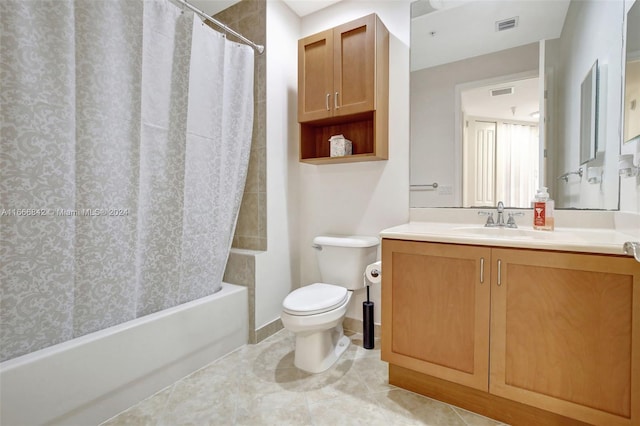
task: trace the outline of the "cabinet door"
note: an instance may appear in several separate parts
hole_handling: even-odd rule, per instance
[[[333,113],[333,74],[334,70],[333,63],[334,59],[333,36],[333,30],[329,30],[298,40],[298,122],[306,122],[330,117]]]
[[[604,425],[640,425],[640,317],[640,264],[629,258],[594,255],[494,249],[492,253],[491,364],[490,393],[593,424]]]
[[[334,28],[334,90],[332,94],[334,115],[348,115],[375,110],[375,88],[376,40],[375,36],[377,16],[369,15]]]
[[[426,374],[486,391],[488,390],[489,318],[490,289],[489,268],[490,248],[384,239],[382,245],[382,260],[384,267],[382,287],[382,360]]]

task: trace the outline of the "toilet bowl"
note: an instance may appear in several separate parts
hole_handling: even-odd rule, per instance
[[[379,243],[378,238],[353,236],[343,237],[329,236],[331,237],[316,237],[313,245],[316,249],[322,278],[328,282],[315,283],[296,289],[284,299],[281,317],[284,328],[296,334],[294,365],[301,370],[312,373],[320,373],[331,367],[347,349],[351,340],[344,335],[342,324],[354,290],[363,288],[363,276],[366,265],[375,262]]]
[[[350,343],[349,337],[344,336],[342,325],[352,293],[343,287],[322,283],[315,283],[296,290],[287,296],[283,304],[281,319],[285,328],[296,334],[294,364],[297,368],[312,373],[319,373],[331,367],[348,347]],[[318,298],[320,287],[326,298]]]

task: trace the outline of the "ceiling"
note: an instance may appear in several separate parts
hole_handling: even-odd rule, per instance
[[[447,63],[519,46],[546,39],[554,39],[560,36],[569,4],[569,0],[418,0],[412,7],[411,56],[411,71]],[[496,21],[507,19],[518,17],[518,23],[515,28],[500,32],[496,32]],[[442,8],[435,10],[434,5]]]
[[[527,44],[543,39],[552,39],[560,36],[570,0],[417,0],[411,4],[411,71],[426,68]],[[465,92],[463,102],[468,114],[520,120],[532,121],[530,113],[538,110],[537,79],[509,83],[515,87],[514,94],[492,98],[488,95],[490,87],[482,87]],[[304,17],[343,0],[283,0],[298,16]],[[234,4],[240,0],[187,0],[206,13],[213,15]],[[495,32],[496,21],[518,16],[518,24],[515,28],[501,32]],[[490,88],[506,86],[502,84]]]
[[[485,118],[489,118],[530,122],[538,123],[538,116],[532,115],[539,111],[539,79],[536,77],[521,80],[489,85],[466,90],[461,93],[461,97],[462,109],[467,115]],[[491,96],[491,89],[503,89],[506,88],[513,88],[512,93],[495,96]]]
[[[411,39],[411,71],[421,69],[523,45],[545,39],[558,38],[561,33],[570,0],[416,0],[411,5],[412,24]],[[298,16],[303,17],[337,3],[343,0],[283,0]],[[240,0],[187,0],[212,16]],[[516,28],[501,32],[495,32],[495,21],[518,16],[518,24]]]
[[[186,0],[191,4],[204,12],[209,15],[212,16],[240,1],[241,0]]]
[[[343,0],[283,0],[298,16],[303,17],[310,14],[325,8],[339,2]]]
[[[341,1],[342,0],[283,0],[299,17],[303,17]],[[209,15],[213,15],[240,1],[241,0],[189,0],[187,1]]]

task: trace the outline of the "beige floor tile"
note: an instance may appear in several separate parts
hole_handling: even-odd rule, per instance
[[[125,411],[121,413],[117,416],[103,423],[102,426],[149,426],[158,424],[166,403],[172,390],[172,386],[169,387],[144,400]]]
[[[177,382],[168,388],[132,407],[104,424],[109,426],[130,425],[140,426],[207,425],[248,425],[252,426],[271,425],[313,426],[332,425],[399,426],[403,425],[460,426],[505,426],[491,419],[388,385],[388,364],[380,360],[380,341],[376,339],[376,347],[372,350],[362,349],[362,335],[350,334],[352,344],[335,365],[321,374],[310,374],[293,367],[295,336],[287,330],[282,330],[257,345],[247,345],[216,361]]]
[[[468,426],[507,426],[507,425],[492,419],[485,417],[457,407],[452,407],[457,414],[461,417]]]
[[[278,425],[300,425],[311,424],[311,418],[304,395],[301,393],[285,391],[251,395],[245,398],[239,398],[237,408],[236,424],[243,425],[265,425],[269,424]]]
[[[394,389],[384,392],[377,393],[373,395],[377,403],[378,403],[392,414],[390,418],[393,425],[413,425],[420,424],[434,426],[466,426],[464,421],[458,415],[449,404],[442,403],[402,389]]]
[[[331,425],[332,426],[362,425],[371,426],[386,426],[393,425],[386,410],[379,405],[376,400],[369,395],[365,394],[357,394],[355,395],[346,395],[336,398],[323,400],[317,403],[309,404],[312,419],[315,426]]]
[[[323,400],[340,397],[347,395],[356,395],[363,392],[367,393],[368,389],[361,379],[357,372],[353,368],[354,360],[348,359],[341,359],[332,367],[328,370],[320,374],[310,376],[307,380],[309,384],[306,389],[306,395],[308,403],[315,403]]]
[[[363,358],[359,358],[354,361],[354,370],[365,384],[370,392],[379,392],[395,388],[388,383],[388,364],[380,359],[379,357],[365,357]]]

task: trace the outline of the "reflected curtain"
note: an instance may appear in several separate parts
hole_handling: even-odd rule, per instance
[[[497,200],[502,200],[506,206],[525,208],[529,208],[536,192],[539,173],[539,154],[538,125],[508,123],[504,122],[499,124],[497,135],[496,164],[496,181],[501,182],[497,187]]]
[[[1,58],[0,93],[0,362],[17,356],[213,293],[220,287],[244,187],[251,140],[253,113],[253,52],[250,47],[231,42],[193,16],[165,0],[55,0],[5,1],[0,2]]]

